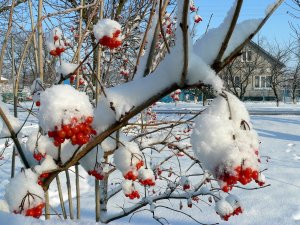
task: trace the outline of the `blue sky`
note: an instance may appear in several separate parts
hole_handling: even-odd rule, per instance
[[[273,15],[262,29],[259,36],[265,37],[268,41],[273,42],[276,40],[278,43],[282,45],[292,39],[291,35],[292,33],[288,23],[289,21],[295,24],[299,24],[300,19],[295,19],[286,13],[292,10],[287,4],[283,3],[277,11]],[[199,6],[199,13],[203,19],[202,25],[201,23],[198,28],[201,34],[205,31],[209,18],[212,12],[214,14],[211,21],[210,28],[218,26],[223,20],[228,10],[232,5],[234,1],[232,0],[194,0],[196,5]],[[252,18],[260,18],[264,16],[266,7],[271,3],[272,3],[276,0],[244,0],[244,2],[240,16],[240,20]],[[292,5],[291,0],[286,0],[286,2]],[[257,37],[255,37],[254,40],[255,41]],[[300,11],[299,14],[300,17]]]

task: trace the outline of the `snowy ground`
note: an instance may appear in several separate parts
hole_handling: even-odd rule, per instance
[[[214,211],[213,207],[203,207],[203,204],[199,204],[200,208],[194,207],[190,209],[183,207],[196,218],[205,223],[218,223],[224,225],[228,224],[233,225],[287,225],[300,224],[300,116],[294,116],[282,115],[280,116],[252,116],[252,121],[260,136],[261,144],[262,166],[268,170],[264,172],[267,178],[267,183],[272,186],[262,189],[249,191],[235,188],[232,193],[239,196],[245,209],[243,214],[230,218],[229,222],[221,221]],[[76,225],[81,224],[89,225],[98,224],[94,222],[94,181],[82,170],[81,188],[82,200],[82,213],[83,221],[77,222],[53,220],[47,222],[4,213],[0,213],[0,225],[34,225],[43,224],[47,225],[60,224]],[[10,175],[10,148],[5,152],[5,159],[0,161],[1,165],[0,170],[0,199],[4,199],[4,187],[8,182]],[[150,214],[146,212],[135,215],[129,224],[129,217],[110,223],[114,225],[137,224],[142,224],[153,225],[158,223],[152,219]],[[198,224],[188,218],[170,211],[163,210],[159,213],[164,215],[171,225],[179,225]],[[60,210],[58,204],[58,198],[54,186],[50,191],[50,202],[53,208]],[[267,107],[274,108],[270,103],[247,103],[247,106],[255,108]],[[29,123],[26,124],[26,129],[29,133],[36,126],[34,118],[30,118]],[[300,110],[300,105],[285,104],[282,107],[294,110]],[[193,104],[181,104],[176,105],[180,108],[185,107],[195,108],[200,106]],[[166,202],[166,205],[173,206],[178,209],[178,202]],[[168,108],[173,107],[175,104],[159,104],[159,107],[164,106]],[[62,173],[61,177],[63,185],[66,182]],[[117,202],[121,200],[116,198],[112,200]],[[71,172],[71,179],[74,180],[74,176]],[[25,114],[21,113],[20,116],[24,118]],[[247,187],[257,187],[251,184]],[[17,169],[20,170],[20,162]]]

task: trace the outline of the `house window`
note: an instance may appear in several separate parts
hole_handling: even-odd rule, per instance
[[[260,86],[260,77],[259,76],[255,76],[255,83],[254,81],[255,85],[254,84],[255,88],[259,88]]]
[[[251,62],[252,60],[252,51],[250,50],[246,50],[242,52],[241,61],[244,62]]]
[[[266,86],[267,88],[271,88],[271,76],[266,76]]]
[[[252,60],[252,51],[251,50],[247,50],[247,62],[251,62]]]
[[[257,88],[271,88],[271,76],[255,76],[254,79],[254,87]]]
[[[239,76],[235,76],[234,79],[234,87],[240,87],[240,77]]]
[[[266,77],[265,76],[261,76],[261,79],[260,88],[265,88],[266,86]]]

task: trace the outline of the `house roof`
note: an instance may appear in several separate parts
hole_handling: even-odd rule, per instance
[[[248,44],[250,46],[258,51],[263,55],[272,63],[278,65],[282,66],[280,67],[285,67],[285,64],[280,61],[277,59],[271,54],[264,49],[259,45],[251,40]]]

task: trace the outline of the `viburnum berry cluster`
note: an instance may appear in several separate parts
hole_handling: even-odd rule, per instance
[[[142,184],[144,186],[155,186],[155,181],[154,181],[155,179],[153,171],[151,169],[141,168],[139,171],[139,180],[140,184]]]
[[[197,10],[196,5],[195,7],[194,1],[191,1],[190,3],[190,7],[189,7],[191,12],[196,12]]]
[[[109,19],[102,19],[97,22],[93,29],[95,38],[99,41],[100,44],[109,48],[112,49],[116,48],[122,45],[121,25],[117,22],[113,20]]]
[[[222,181],[221,183],[221,187],[224,192],[228,192],[232,189],[233,185],[237,184],[237,182],[239,182],[243,185],[245,185],[249,183],[253,180],[260,186],[262,186],[264,185],[264,181],[260,178],[260,175],[258,171],[254,169],[254,170],[250,167],[244,168],[246,167],[238,166],[234,168],[235,175],[231,175],[230,173],[225,172],[224,174],[222,171],[220,176],[217,175],[217,178]]]
[[[125,146],[120,146],[120,148],[115,151],[114,156],[114,162],[118,170],[122,172],[125,179],[135,181],[138,177],[138,171],[144,164],[143,159],[141,153],[137,144],[133,142],[123,142],[121,143]]]
[[[55,85],[41,93],[41,105],[38,116],[39,123],[44,132],[48,134],[49,137],[53,139],[53,142],[56,147],[60,146],[66,140],[70,140],[72,145],[83,145],[90,141],[91,135],[96,135],[96,131],[92,128],[93,118],[93,108],[86,94],[77,90],[69,85]]]
[[[152,110],[153,109],[153,105],[149,107],[148,107],[146,112],[147,118],[148,123],[155,123],[157,119],[157,113]]]
[[[220,200],[216,202],[216,204],[215,208],[216,212],[223,220],[228,221],[231,216],[233,216],[241,214],[243,211],[243,210],[240,204],[239,200],[236,196],[232,195],[228,195],[225,199],[220,199]]]
[[[93,121],[93,117],[89,116],[91,117],[83,118],[72,118],[71,123],[67,124],[61,124],[59,129],[57,125],[54,131],[48,131],[48,135],[49,137],[54,139],[54,140],[53,144],[57,147],[59,147],[66,140],[70,139],[72,144],[75,145],[83,145],[89,142],[91,135],[96,135],[96,131],[93,129],[91,125]]]
[[[44,184],[43,183],[43,180],[49,177],[50,174],[48,173],[44,173],[40,174],[38,178],[38,182],[36,182],[40,185]]]
[[[194,1],[191,1],[190,4],[190,11],[193,13],[195,13],[194,18],[194,23],[198,23],[202,21],[202,17],[198,14],[198,8],[195,6]]]
[[[225,192],[229,192],[238,181],[244,186],[253,180],[260,185],[264,185],[264,177],[259,170],[260,161],[258,151],[259,144],[258,137],[251,124],[249,115],[244,105],[236,97],[231,94],[224,92],[221,96],[217,97],[206,111],[198,117],[191,138],[193,149],[195,154],[203,163],[204,168],[208,170],[218,179],[221,189]]]
[[[141,198],[140,197],[140,195],[138,191],[136,190],[133,182],[129,180],[124,180],[122,183],[122,189],[126,197],[127,197],[132,200],[136,198],[137,199]]]
[[[13,213],[16,214],[24,214],[26,216],[33,217],[39,219],[43,212],[43,208],[45,207],[45,203],[42,203],[36,206],[23,211],[22,213],[22,210],[14,210]]]
[[[192,187],[191,186],[189,179],[185,176],[182,176],[180,179],[179,184],[180,182],[180,184],[183,188],[183,190],[188,190]]]
[[[26,210],[25,216],[30,216],[35,218],[39,218],[42,215],[43,209],[45,206],[45,204],[43,203],[40,204],[32,208]]]
[[[27,170],[23,170],[14,177],[6,187],[5,198],[9,206],[10,211],[16,214],[21,214],[26,216],[30,216],[35,218],[39,218],[42,214],[44,206],[44,192],[41,186],[37,184],[38,177],[37,173],[30,169],[25,169]],[[41,167],[40,165],[35,167]],[[22,188],[19,188],[21,184]]]
[[[95,179],[99,180],[103,180],[105,176],[105,174],[103,170],[103,167],[99,164],[97,163],[93,170],[89,170],[88,173],[90,175],[95,177]]]
[[[128,78],[129,74],[129,70],[124,67],[122,67],[120,71],[120,74],[126,78]]]
[[[41,161],[44,157],[45,159],[46,153],[42,153],[38,151],[36,151],[37,152],[34,152],[33,156],[37,161]]]
[[[46,44],[49,51],[52,56],[56,57],[61,55],[66,49],[65,42],[63,39],[62,32],[59,28],[54,28],[50,33],[46,41]]]

